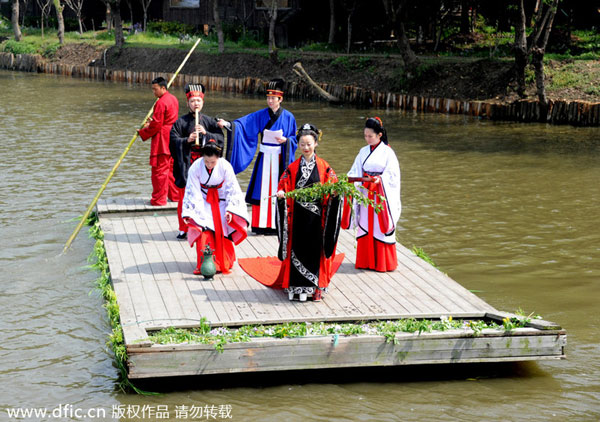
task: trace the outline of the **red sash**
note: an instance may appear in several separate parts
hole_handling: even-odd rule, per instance
[[[380,179],[379,183],[369,182],[365,182],[362,186],[369,191],[369,199],[374,201],[380,208],[380,212],[378,214],[379,225],[381,230],[384,234],[389,233],[393,228],[389,216],[389,210],[387,205],[387,201],[385,201],[385,195],[382,183]],[[373,226],[371,221],[373,218],[374,208],[369,205],[369,233],[371,233]],[[366,173],[365,176],[369,176]]]
[[[207,189],[206,200],[211,206],[215,236],[215,256],[219,262],[223,263],[224,269],[229,267],[224,260],[225,256],[224,249],[224,239],[222,223],[219,204],[220,204],[218,189],[222,186],[224,182],[222,182],[218,185],[214,186],[201,185],[202,187]],[[223,270],[223,274],[227,271]]]

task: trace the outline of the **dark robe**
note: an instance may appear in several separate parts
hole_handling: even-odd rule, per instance
[[[200,135],[198,148],[194,143],[188,143],[189,135],[194,131],[195,125],[195,113],[191,112],[180,117],[173,125],[170,134],[170,152],[174,160],[173,167],[173,174],[175,178],[175,184],[180,188],[184,188],[186,185],[189,168],[193,162],[192,158],[194,147],[198,155],[204,138],[207,142],[210,139],[214,139],[219,147],[224,148],[224,136],[221,128],[217,124],[217,119],[199,113],[199,124],[205,127],[207,132],[205,136]]]

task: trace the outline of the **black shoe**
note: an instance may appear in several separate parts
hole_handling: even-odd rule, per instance
[[[187,233],[185,232],[179,232],[178,236],[177,234],[177,239],[182,240],[188,239],[187,238]]]

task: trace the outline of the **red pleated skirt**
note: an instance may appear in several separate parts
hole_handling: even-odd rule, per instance
[[[397,267],[397,260],[396,245],[382,242],[374,238],[370,241],[370,236],[363,236],[357,239],[356,263],[355,267],[358,269],[370,269],[381,272],[386,272],[395,270]]]

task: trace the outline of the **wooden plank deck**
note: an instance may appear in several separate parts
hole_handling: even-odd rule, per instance
[[[299,360],[294,368],[264,365],[258,370],[254,357],[245,363],[235,354],[245,348],[239,345],[229,345],[225,348],[232,353],[229,359],[212,356],[214,349],[198,346],[165,346],[153,345],[147,341],[147,332],[167,327],[189,328],[197,327],[204,316],[214,326],[237,326],[251,324],[274,324],[286,322],[359,321],[411,318],[439,318],[443,316],[458,318],[503,318],[503,314],[398,243],[397,247],[399,267],[395,272],[380,273],[355,269],[355,241],[352,232],[341,231],[337,252],[346,254],[344,260],[329,287],[329,292],[321,302],[289,302],[285,292],[268,288],[251,278],[235,263],[231,274],[215,276],[211,281],[192,274],[196,261],[196,252],[186,242],[177,240],[176,204],[170,203],[163,207],[154,207],[139,199],[111,199],[99,201],[97,208],[120,312],[125,341],[130,357],[130,377],[162,376],[259,370],[297,369],[317,367],[352,366],[351,362],[376,365],[370,357],[374,351],[387,350],[386,357],[380,356],[375,362],[385,365],[443,361],[444,352],[455,361],[457,342],[465,336],[455,335],[453,347],[435,343],[440,335],[431,337],[432,351],[420,353],[415,359],[398,360],[394,354],[406,354],[402,347],[414,347],[414,338],[397,350],[393,347],[366,346],[363,338],[357,345],[365,344],[359,362],[346,357],[338,358],[327,352],[327,363],[312,354],[321,355],[327,347],[327,342],[296,338],[297,351],[309,354],[305,362]],[[547,356],[536,352],[520,356],[484,353],[488,360],[556,358],[564,358],[564,342],[560,334],[555,340],[547,336],[551,332],[567,335],[556,324],[548,323],[542,327],[548,344],[540,344],[541,349],[554,351]],[[276,236],[250,236],[235,249],[238,258],[276,255],[278,243]],[[275,353],[287,353],[290,344],[283,345],[282,340],[252,342],[253,351],[269,361]],[[460,352],[461,362],[483,357],[476,348],[489,349],[490,343],[473,344],[473,350]],[[523,335],[523,344],[527,343],[537,328],[531,327]],[[164,350],[179,351],[177,358],[168,358]],[[198,358],[199,351],[210,353],[212,357]],[[206,363],[226,360],[213,367]],[[183,364],[189,358],[193,363]],[[179,371],[171,365],[179,365]]]

